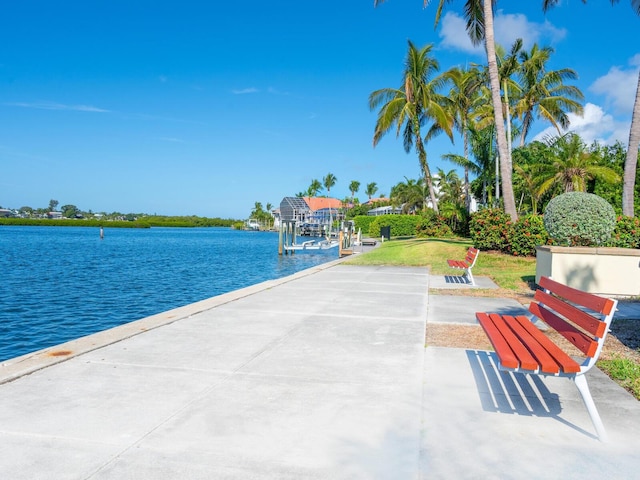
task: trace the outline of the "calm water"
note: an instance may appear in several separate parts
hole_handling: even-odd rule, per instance
[[[279,257],[277,253],[278,233],[248,232],[219,228],[199,228],[105,229],[105,238],[100,240],[98,228],[66,227],[22,227],[0,226],[0,361],[37,350],[266,280],[282,277],[337,258],[337,249]]]

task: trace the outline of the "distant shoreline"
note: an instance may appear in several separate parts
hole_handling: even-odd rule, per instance
[[[190,228],[199,227],[231,227],[234,221],[230,220],[214,219],[195,217],[165,217],[154,217],[150,219],[146,218],[132,221],[124,220],[95,220],[73,219],[37,219],[15,218],[0,218],[0,226],[43,226],[47,227],[56,226],[68,227],[121,228],[140,228],[163,227],[186,227]]]

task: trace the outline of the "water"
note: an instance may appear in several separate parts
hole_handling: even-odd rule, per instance
[[[24,227],[0,226],[0,361],[18,356],[158,313],[267,280],[282,277],[337,258],[337,249],[302,253],[280,257],[277,252],[278,233],[239,231],[221,228],[195,228],[105,229],[105,236],[101,241],[98,228],[68,227]]]

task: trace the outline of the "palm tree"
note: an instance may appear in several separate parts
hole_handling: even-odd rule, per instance
[[[327,189],[327,194],[330,195],[330,189],[336,184],[337,180],[336,176],[332,173],[328,173],[324,178],[323,176],[323,183],[324,187]]]
[[[633,217],[634,215],[634,205],[635,179],[637,167],[638,152],[640,145],[640,73],[639,71],[638,82],[629,137],[629,142],[625,164],[624,173],[622,204],[623,215]],[[543,0],[543,11],[547,11],[550,8],[558,4],[560,0]],[[631,5],[637,15],[640,15],[640,0],[630,0]],[[611,0],[612,5],[618,3],[619,0]],[[588,0],[581,0],[586,4]]]
[[[541,117],[550,122],[560,134],[562,129],[566,130],[569,126],[568,112],[582,115],[583,111],[582,101],[584,96],[578,87],[563,84],[565,80],[573,80],[577,78],[577,73],[568,67],[559,70],[549,71],[546,65],[554,51],[551,47],[539,48],[535,43],[529,52],[524,51],[519,54],[521,63],[520,78],[522,89],[522,94],[516,105],[516,114],[522,121],[522,128],[520,142],[520,147],[524,146],[526,137],[534,120],[534,116]]]
[[[366,185],[365,193],[368,197],[370,201],[372,197],[378,190],[377,183],[373,182]]]
[[[497,63],[493,22],[493,7],[497,0],[465,0],[464,12],[467,22],[466,29],[473,44],[477,45],[484,39],[485,48],[487,59],[491,91],[491,95],[494,112],[496,133],[500,163],[500,171],[502,179],[502,187],[505,212],[509,215],[514,223],[518,218],[512,182],[511,153],[508,148],[507,143],[500,91],[500,80]],[[452,0],[439,0],[435,18],[435,26],[439,23],[445,4]],[[384,0],[374,0],[374,6],[384,2]],[[432,0],[424,0],[425,7]],[[546,3],[553,0],[542,0]],[[640,0],[631,0],[636,3]]]
[[[625,216],[634,217],[634,204],[635,182],[637,166],[638,154],[640,146],[640,74],[639,74],[633,113],[629,137],[629,143],[626,157],[624,173],[622,201],[622,211]],[[636,4],[640,5],[639,0]]]
[[[405,177],[406,182],[401,182],[391,188],[390,197],[393,206],[403,207],[402,208],[403,213],[409,213],[424,209],[425,204],[426,190],[423,182]]]
[[[350,182],[349,189],[351,193],[351,201],[353,204],[355,196],[355,195],[359,190],[360,186],[360,182],[355,180]]]
[[[609,182],[620,181],[619,175],[612,168],[595,164],[597,160],[588,153],[585,144],[577,134],[570,132],[565,135],[545,138],[545,143],[549,148],[550,162],[539,165],[538,175],[535,180],[539,181],[538,194],[542,195],[556,185],[564,192],[580,191],[585,192],[587,188],[587,181],[597,177]]]
[[[495,120],[496,137],[500,162],[500,171],[502,179],[502,189],[505,212],[510,215],[512,221],[516,221],[518,216],[516,208],[512,182],[511,153],[508,148],[507,143],[500,91],[500,83],[495,46],[493,19],[493,7],[497,0],[465,0],[464,12],[467,22],[466,29],[473,44],[477,45],[484,39],[489,74],[491,95]],[[439,0],[435,18],[435,25],[439,23],[444,6],[451,0]],[[383,0],[373,0],[375,4]],[[425,4],[429,4],[431,0],[425,0]]]
[[[540,192],[540,187],[539,183],[541,178],[537,172],[541,164],[531,165],[519,165],[515,164],[514,169],[517,175],[515,178],[515,183],[518,184],[518,178],[520,181],[521,193],[519,207],[520,212],[522,208],[522,203],[525,197],[525,194],[528,194],[531,202],[531,213],[536,214],[538,213],[538,206],[543,193]]]
[[[506,117],[506,136],[507,148],[510,153],[512,152],[512,128],[511,107],[512,99],[520,95],[521,90],[519,84],[511,78],[520,69],[520,64],[518,61],[518,56],[521,52],[523,43],[522,38],[517,38],[508,54],[500,45],[496,45],[497,60],[502,90],[504,110]]]
[[[445,83],[442,76],[431,79],[432,75],[440,69],[436,59],[430,56],[433,45],[428,45],[418,50],[410,40],[403,75],[403,83],[399,89],[385,88],[372,92],[369,98],[369,105],[372,110],[381,105],[374,133],[373,142],[374,148],[382,137],[395,126],[397,137],[402,130],[404,150],[408,153],[415,143],[421,169],[428,187],[433,207],[437,213],[437,201],[427,160],[427,156],[420,127],[428,120],[433,120],[433,125],[426,137],[428,139],[439,131],[445,131],[452,139],[452,126],[453,120],[447,109],[443,106],[447,100],[436,91]]]
[[[473,121],[472,114],[480,97],[479,93],[482,83],[482,78],[479,70],[476,66],[466,70],[455,67],[444,73],[444,76],[451,86],[447,95],[451,102],[450,105],[455,127],[462,136],[463,144],[463,163],[454,162],[464,167],[464,180],[465,206],[470,212],[471,202],[469,188],[469,172],[471,168],[469,158],[469,129]]]
[[[308,195],[309,197],[313,197],[317,196],[318,192],[322,190],[323,187],[319,180],[315,179],[313,179],[308,189]]]

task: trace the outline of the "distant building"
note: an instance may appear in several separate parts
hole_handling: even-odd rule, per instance
[[[10,210],[6,209],[0,209],[0,217],[10,217],[14,216],[14,212]]]
[[[63,217],[62,212],[61,212],[52,211],[47,213],[47,217],[50,219],[62,219]]]
[[[368,216],[376,216],[394,214],[398,215],[402,213],[402,208],[398,207],[394,207],[390,205],[384,206],[371,209],[367,213]]]
[[[323,226],[329,225],[330,222],[343,219],[344,215],[342,211],[343,204],[342,201],[334,198],[318,197],[284,197],[280,204],[279,212],[281,221],[295,221],[297,225],[301,227],[301,232],[308,232],[319,233],[323,231]]]

